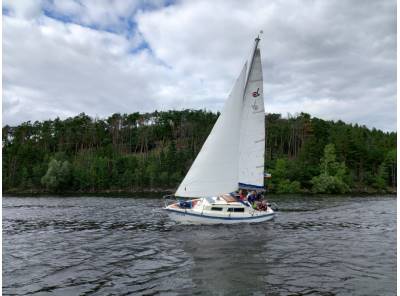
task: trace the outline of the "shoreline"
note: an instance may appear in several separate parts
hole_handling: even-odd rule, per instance
[[[138,198],[152,198],[157,197],[161,198],[165,195],[173,194],[176,191],[172,189],[153,189],[149,190],[145,190],[129,191],[119,190],[91,191],[71,191],[55,192],[31,190],[19,191],[6,191],[2,192],[2,197],[78,197],[108,197],[110,198],[115,197]],[[354,191],[342,194],[324,194],[308,192],[288,193],[265,193],[266,196],[276,197],[293,196],[367,196],[381,195],[386,196],[397,196],[397,191]]]
[[[21,191],[8,191],[2,192],[2,196],[17,197],[78,197],[82,197],[89,196],[97,197],[95,196],[102,197],[152,197],[161,195],[161,197],[165,195],[171,194],[175,192],[175,190],[161,189],[155,189],[151,190],[143,190],[131,191],[115,190],[95,191],[97,192],[89,191],[64,191],[60,192],[40,191],[31,190]]]

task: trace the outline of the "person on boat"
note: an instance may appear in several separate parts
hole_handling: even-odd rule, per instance
[[[267,211],[268,208],[268,204],[266,200],[262,200],[262,201],[257,203],[257,205],[256,209],[260,211]]]
[[[251,204],[254,204],[256,200],[256,191],[252,191],[252,192],[248,194],[247,199]]]
[[[243,190],[241,188],[239,191],[239,200],[243,202],[244,201],[246,200],[246,196]]]

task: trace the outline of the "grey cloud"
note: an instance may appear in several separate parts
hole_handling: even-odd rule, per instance
[[[77,23],[96,24],[101,28],[120,25],[118,19],[132,17],[138,25],[138,31],[132,32],[131,36],[114,34],[62,23],[40,16],[35,22],[5,17],[3,21],[4,75],[3,123],[39,118],[54,117],[60,112],[62,116],[83,112],[104,116],[114,112],[146,111],[174,108],[204,108],[219,111],[250,50],[254,36],[262,28],[264,32],[261,44],[264,74],[266,111],[285,113],[307,112],[319,117],[357,123],[386,130],[396,130],[396,1],[388,1],[314,1],[308,0],[286,1],[281,0],[269,1],[253,0],[248,1],[183,1],[168,7],[162,7],[163,1],[159,2],[159,9],[140,11],[140,1],[129,2],[126,9],[110,6],[108,1],[102,1],[95,10],[90,4],[83,10],[77,9],[71,1],[69,8],[55,5],[52,9],[74,15]],[[148,43],[151,51],[134,51],[143,39]]]

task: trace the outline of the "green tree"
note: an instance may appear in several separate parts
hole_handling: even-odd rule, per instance
[[[388,179],[388,184],[393,187],[395,187],[397,184],[397,151],[396,149],[392,149],[388,151],[388,152],[385,159],[385,165],[387,169]]]
[[[276,192],[280,194],[283,193],[297,193],[301,192],[300,182],[299,181],[295,181],[291,182],[290,180],[286,179],[282,180],[280,180],[277,186],[276,191]]]
[[[160,178],[160,184],[165,187],[168,186],[169,186],[169,176],[167,172],[163,171],[164,172],[161,172],[160,176],[159,180]]]
[[[24,122],[17,126],[3,126],[3,155],[2,180],[4,192],[31,189],[41,190],[45,188],[62,191],[67,188],[78,191],[92,191],[130,189],[144,190],[156,187],[176,187],[192,164],[219,115],[214,113],[202,110],[183,110],[146,113],[114,114],[104,119],[92,118],[83,113],[69,118],[30,122]],[[355,191],[373,188],[380,190],[390,189],[395,191],[397,174],[396,143],[397,133],[370,129],[363,126],[347,124],[341,121],[328,121],[312,117],[308,114],[302,113],[286,118],[278,114],[266,114],[266,143],[265,164],[272,176],[268,183],[274,192],[291,192],[300,191],[314,190],[316,192],[345,192],[351,189]],[[57,172],[66,160],[70,165],[70,181],[63,181]],[[50,159],[54,159],[58,162],[57,169],[49,168]]]
[[[135,179],[134,173],[130,170],[132,169],[127,169],[123,174],[121,178],[121,180],[122,188],[131,190],[134,187]]]
[[[63,189],[69,184],[71,175],[71,164],[67,161],[62,162],[53,158],[49,163],[47,172],[46,173],[41,180],[42,184],[47,188],[56,191]]]
[[[146,168],[146,174],[148,177],[150,189],[151,188],[157,187],[158,183],[158,178],[159,180],[158,173],[158,168],[155,162],[153,161],[149,163]]]
[[[20,186],[25,189],[26,188],[31,187],[32,182],[31,181],[28,170],[26,167],[24,167],[22,168],[21,177],[21,182]]]
[[[387,188],[389,175],[388,173],[388,169],[384,162],[379,166],[378,171],[374,179],[373,187],[380,190],[383,190]]]
[[[336,161],[335,146],[332,144],[327,144],[324,149],[324,155],[321,159],[320,168],[320,175],[315,177],[311,181],[313,185],[312,190],[316,193],[344,193],[349,191],[349,186],[345,183],[346,167],[344,163],[340,163]]]

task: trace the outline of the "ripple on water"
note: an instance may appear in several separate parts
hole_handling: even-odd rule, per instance
[[[395,198],[314,198],[309,197],[277,201],[281,210],[274,221],[260,224],[220,225],[180,225],[173,222],[160,210],[162,199],[84,198],[3,198],[3,295],[23,295],[27,294],[46,295],[147,295],[155,294],[184,295],[390,295],[395,293],[395,249],[396,241]]]

